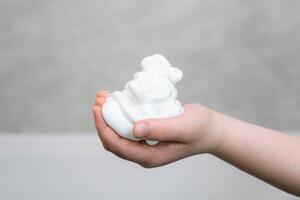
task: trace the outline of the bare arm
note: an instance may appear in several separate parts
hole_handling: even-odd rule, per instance
[[[217,131],[219,131],[222,138],[220,144],[213,154],[222,159],[247,172],[281,189],[294,194],[300,196],[300,138],[292,135],[284,134],[279,132],[254,125],[234,119],[219,113],[216,113],[216,123]]]
[[[134,127],[134,132],[135,136],[141,139],[147,139],[160,141],[156,146],[150,146],[142,141],[138,142],[130,141],[119,136],[107,125],[102,116],[102,106],[109,93],[103,91],[98,93],[93,110],[95,120],[95,124],[100,138],[105,149],[124,159],[137,163],[146,168],[151,168],[161,166],[189,156],[204,153],[210,153],[257,177],[279,188],[295,195],[300,196],[300,138],[261,127],[237,120],[220,113],[211,110],[199,104],[188,104],[184,106],[184,112],[181,116],[169,119],[148,119],[137,122]]]

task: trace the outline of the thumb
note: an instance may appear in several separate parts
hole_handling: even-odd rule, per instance
[[[149,119],[138,121],[134,126],[134,133],[135,137],[142,139],[156,140],[161,141],[177,141],[181,139],[182,135],[182,133],[180,125],[177,118],[172,118],[170,119]]]

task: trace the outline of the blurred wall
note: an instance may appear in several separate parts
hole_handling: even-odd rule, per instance
[[[155,53],[160,53],[166,56],[174,66],[181,68],[184,72],[184,79],[178,84],[179,98],[183,103],[198,102],[244,120],[280,130],[300,130],[300,55],[300,1],[296,0],[285,1],[281,0],[236,0],[221,1],[217,0],[187,1],[107,1],[91,0],[87,1],[65,0],[40,1],[35,0],[0,0],[0,132],[94,131],[91,113],[91,107],[96,92],[101,89],[107,89],[111,91],[122,88],[125,82],[132,78],[133,73],[139,70],[139,63],[144,56]]]

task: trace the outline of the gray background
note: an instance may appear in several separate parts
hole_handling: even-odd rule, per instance
[[[300,79],[300,0],[257,0],[153,1],[53,0],[49,1],[35,0],[0,0],[0,199],[16,200],[21,199],[70,199],[74,200],[85,199],[214,199],[230,200],[253,199],[293,200],[297,198],[279,190],[209,155],[195,156],[171,164],[164,167],[148,170],[120,159],[104,150],[94,130],[91,109],[96,92],[101,89],[115,90],[123,88],[125,82],[131,79],[133,74],[140,69],[139,65],[142,57],[155,53],[160,53],[166,56],[174,66],[181,68],[184,72],[184,79],[178,84],[179,98],[183,103],[197,102],[244,120],[280,130],[300,130]]]
[[[276,0],[222,1],[216,0],[194,1],[106,1],[53,0],[49,1],[27,0],[0,0],[0,131],[13,132],[77,132],[94,131],[91,114],[91,107],[96,92],[101,89],[115,90],[123,88],[125,82],[131,79],[134,72],[140,69],[139,63],[143,57],[155,53],[160,53],[166,56],[174,66],[181,68],[184,72],[184,79],[178,84],[179,98],[184,103],[197,102],[244,120],[280,130],[300,130],[300,94],[300,55],[300,0]]]
[[[62,134],[0,134],[0,200],[7,200],[132,200],[251,200],[299,200],[299,198],[281,191],[253,177],[210,155],[193,156],[170,164],[163,167],[151,169],[145,169],[133,163],[125,161],[106,151],[100,147],[98,138],[96,134]]]

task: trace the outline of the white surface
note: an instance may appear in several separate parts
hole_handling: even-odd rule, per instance
[[[91,134],[78,134],[68,135],[54,134],[20,135],[4,134],[0,135],[0,200],[7,200],[74,200],[85,199],[94,200],[105,199],[109,200],[114,199],[130,200],[145,199],[211,199],[234,200],[264,200],[268,199],[277,200],[296,200],[297,198],[279,190],[245,173],[210,155],[194,156],[160,168],[150,169],[145,169],[135,164],[122,160],[110,153],[104,151],[95,132]]]
[[[150,118],[169,118],[178,116],[183,113],[183,108],[180,102],[176,99],[178,93],[175,84],[182,79],[183,74],[181,70],[172,66],[165,57],[159,54],[155,54],[144,58],[141,63],[142,71],[135,73],[133,79],[126,83],[123,91],[115,91],[107,98],[102,110],[105,121],[120,135],[131,140],[139,140],[133,136],[133,127],[134,123],[140,120]],[[157,143],[156,141],[147,141],[147,143],[153,145]]]

